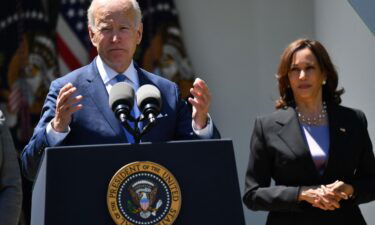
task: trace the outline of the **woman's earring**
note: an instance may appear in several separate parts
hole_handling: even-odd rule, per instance
[[[325,85],[326,84],[326,80],[323,80],[322,85]]]

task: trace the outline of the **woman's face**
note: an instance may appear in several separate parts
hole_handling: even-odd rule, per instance
[[[294,53],[292,60],[291,66],[289,70],[288,75],[290,86],[293,92],[294,98],[297,104],[300,102],[314,102],[322,100],[322,84],[326,77],[321,70],[321,69],[315,56],[309,48],[304,48]]]

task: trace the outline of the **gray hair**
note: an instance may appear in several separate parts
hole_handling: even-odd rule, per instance
[[[88,26],[92,28],[94,28],[96,27],[95,22],[94,11],[95,11],[97,7],[95,5],[99,3],[100,1],[102,4],[106,1],[109,1],[107,0],[92,0],[87,12]],[[139,5],[137,1],[138,0],[129,0],[131,3],[135,12],[135,27],[138,28],[142,21],[142,13]]]

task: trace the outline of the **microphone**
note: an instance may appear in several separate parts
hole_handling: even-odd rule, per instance
[[[136,96],[137,98],[137,104],[139,109],[145,118],[147,118],[150,123],[153,124],[157,116],[160,112],[162,103],[161,95],[159,89],[153,85],[147,84],[142,86],[137,90]]]
[[[134,117],[133,119],[130,114],[132,108],[134,104],[134,90],[131,85],[125,82],[117,82],[111,89],[109,95],[109,105],[112,110],[115,114],[116,117],[123,123],[125,123],[127,119],[134,121]]]

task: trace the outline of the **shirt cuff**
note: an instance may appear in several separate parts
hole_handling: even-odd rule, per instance
[[[50,146],[53,147],[59,145],[65,138],[69,133],[70,132],[70,128],[69,126],[67,132],[61,132],[61,133],[54,130],[52,126],[52,121],[50,121],[47,126],[46,128],[47,140]]]
[[[205,127],[201,129],[197,129],[194,120],[192,120],[192,128],[195,134],[199,137],[203,139],[208,139],[212,137],[213,133],[213,124],[210,116],[208,113],[208,116],[207,123]]]

